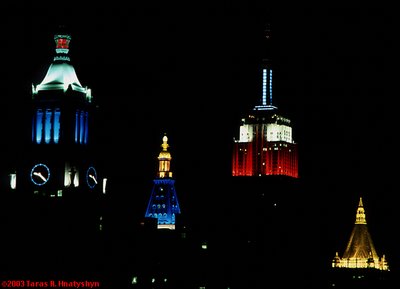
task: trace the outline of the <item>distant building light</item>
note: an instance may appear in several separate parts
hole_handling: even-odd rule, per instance
[[[11,189],[16,189],[16,173],[12,173],[11,175],[10,173],[10,185]]]
[[[103,186],[102,190],[103,194],[106,194],[107,184],[107,178],[104,178],[103,181]]]

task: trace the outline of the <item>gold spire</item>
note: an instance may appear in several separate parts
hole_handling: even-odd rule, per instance
[[[367,224],[366,220],[365,211],[363,207],[362,197],[361,196],[359,202],[356,215],[356,219],[355,224]]]
[[[172,158],[170,153],[168,150],[169,145],[168,142],[168,138],[165,133],[162,140],[164,142],[161,144],[162,150],[159,154],[158,158],[159,162],[159,168],[158,177],[161,178],[169,177],[170,178],[172,177],[172,173],[170,170],[170,162]]]
[[[169,146],[167,142],[168,142],[168,138],[165,133],[163,139],[163,144],[161,146],[163,149],[163,151],[167,151],[167,149]]]

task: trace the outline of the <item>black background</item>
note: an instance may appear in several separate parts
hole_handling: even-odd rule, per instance
[[[157,157],[164,132],[168,134],[177,190],[183,210],[205,214],[206,206],[219,196],[212,186],[230,175],[231,140],[238,135],[240,117],[260,99],[259,67],[263,52],[263,31],[266,23],[271,23],[274,67],[274,104],[292,120],[295,141],[299,144],[300,176],[306,185],[305,198],[321,209],[315,218],[328,226],[322,232],[330,259],[346,243],[353,221],[359,196],[364,196],[371,233],[379,252],[386,251],[390,263],[399,264],[398,238],[395,227],[399,220],[396,210],[398,189],[397,106],[397,16],[393,7],[376,4],[349,5],[336,2],[321,4],[294,4],[280,5],[261,1],[249,3],[191,1],[187,3],[156,2],[134,3],[118,1],[82,5],[75,1],[62,3],[15,3],[3,10],[1,19],[2,57],[1,99],[5,108],[1,117],[3,134],[2,141],[10,152],[23,146],[20,131],[25,128],[25,104],[29,101],[31,85],[40,83],[45,74],[54,54],[53,36],[59,24],[65,24],[71,31],[70,55],[80,82],[91,89],[100,113],[97,130],[98,153],[109,169],[110,183],[122,189],[115,190],[122,226],[129,225],[131,215],[143,215],[157,169]],[[3,164],[12,163],[13,154],[3,151]]]

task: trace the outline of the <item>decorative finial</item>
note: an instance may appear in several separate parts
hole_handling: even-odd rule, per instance
[[[356,216],[356,220],[355,224],[367,224],[366,219],[365,211],[363,207],[362,199],[360,196],[359,204],[357,210]]]
[[[69,33],[67,33],[64,25],[59,25],[59,30],[55,33],[54,38],[54,39],[56,46],[55,51],[56,49],[56,55],[54,58],[55,62],[56,60],[65,61],[70,61],[70,59],[68,55],[69,51],[69,44],[71,40],[71,37]]]
[[[163,149],[163,151],[167,151],[167,149],[169,146],[167,142],[168,142],[168,138],[165,133],[163,139],[163,144],[161,145]]]
[[[271,34],[270,23],[267,23],[264,31],[264,35],[266,39],[270,39],[271,38]]]

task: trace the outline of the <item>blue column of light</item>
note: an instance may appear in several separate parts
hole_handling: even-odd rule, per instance
[[[39,108],[36,112],[36,116],[34,117],[35,133],[35,140],[37,144],[41,144],[40,143],[42,140],[42,136],[43,118],[43,111],[40,109]]]
[[[56,144],[59,142],[60,132],[60,111],[59,109],[55,109],[54,114],[54,120],[53,135],[53,139]]]
[[[35,118],[36,126],[36,143],[39,144],[40,144],[42,140],[42,136],[43,120],[43,113],[42,109],[38,109],[36,112],[36,120]]]
[[[88,140],[88,130],[89,126],[88,122],[89,122],[88,116],[88,112],[86,112],[85,115],[85,121],[84,136],[84,143],[87,144]]]
[[[45,118],[44,128],[45,130],[45,142],[46,144],[50,143],[51,139],[51,123],[52,111],[50,109],[46,109]]]
[[[269,99],[270,97],[269,101],[269,104],[272,105],[272,69],[270,69],[269,72]]]
[[[79,127],[79,110],[77,110],[75,114],[75,143],[78,143]]]
[[[260,104],[264,106],[266,105],[267,89],[267,69],[263,69],[262,86],[262,104]]]
[[[79,128],[80,132],[79,137],[79,143],[81,144],[83,143],[84,131],[84,116],[85,116],[83,111],[81,111],[80,116],[80,121]]]

